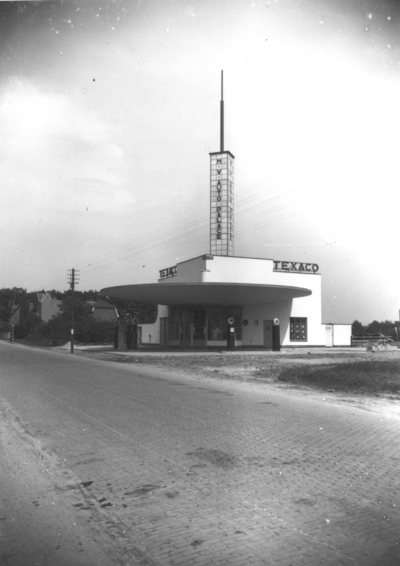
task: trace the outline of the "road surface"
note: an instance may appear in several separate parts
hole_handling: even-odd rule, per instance
[[[39,490],[18,491],[21,508],[20,533],[12,529],[13,499],[13,475],[2,473],[0,483],[3,499],[0,532],[8,547],[7,566],[26,566],[14,560],[15,542],[24,540],[23,521],[37,526],[38,533],[48,532],[47,523],[66,538],[57,551],[66,564],[74,552],[85,556],[84,564],[201,565],[253,565],[312,566],[329,565],[398,566],[400,562],[400,496],[399,477],[400,449],[400,412],[375,412],[324,401],[321,396],[279,391],[269,386],[253,386],[173,375],[132,365],[103,362],[65,354],[0,343],[0,408],[2,419],[2,452],[7,452],[12,435],[25,442],[30,458],[28,476],[42,478],[53,489]],[[40,565],[53,564],[55,538],[43,538]],[[21,464],[20,477],[26,472]]]

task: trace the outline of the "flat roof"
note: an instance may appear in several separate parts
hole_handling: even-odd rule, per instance
[[[257,284],[225,283],[213,283],[207,282],[187,283],[160,283],[127,285],[103,288],[100,292],[102,296],[114,297],[133,301],[171,306],[184,305],[227,306],[242,306],[262,304],[292,299],[312,295],[311,290],[299,287]]]

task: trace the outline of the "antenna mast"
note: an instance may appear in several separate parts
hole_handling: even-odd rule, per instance
[[[224,110],[223,89],[223,70],[221,70],[221,91],[220,112],[220,152],[224,152]]]

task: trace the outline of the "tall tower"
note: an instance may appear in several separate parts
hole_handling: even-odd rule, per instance
[[[224,111],[223,88],[223,71],[221,71],[221,90],[220,113],[220,151],[211,153],[210,154],[210,255],[230,256],[234,256],[234,217],[233,213],[234,207],[234,156],[228,151],[224,151]]]

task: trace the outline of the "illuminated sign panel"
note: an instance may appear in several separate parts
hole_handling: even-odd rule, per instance
[[[318,272],[319,268],[317,264],[286,261],[274,261],[274,271],[294,272],[301,273],[314,273]]]
[[[166,278],[167,277],[171,277],[177,274],[177,266],[171,266],[173,267],[166,268],[162,270],[160,270],[160,279]]]
[[[211,204],[210,233],[211,249],[210,251],[212,255],[222,255],[233,256],[234,250],[234,219],[233,215],[234,197],[234,156],[228,151],[210,154],[210,184]]]

